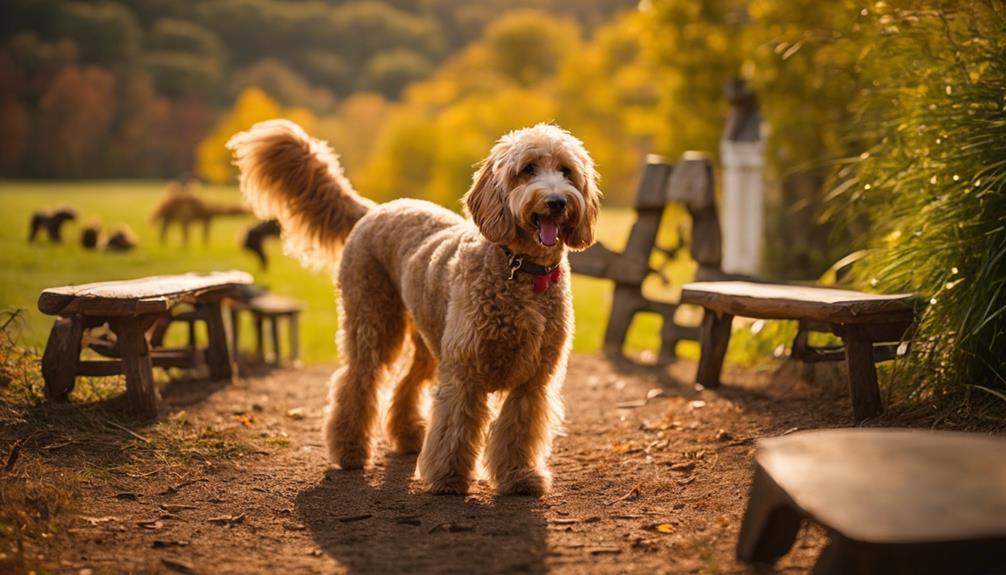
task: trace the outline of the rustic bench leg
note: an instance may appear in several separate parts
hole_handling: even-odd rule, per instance
[[[848,371],[850,392],[855,419],[859,421],[881,414],[883,410],[879,390],[873,350],[873,341],[857,326],[846,326],[842,331],[841,335],[845,346]]]
[[[621,358],[628,331],[639,304],[639,287],[617,284],[613,296],[613,303],[604,337],[604,352],[611,357]]]
[[[57,319],[52,327],[42,359],[41,366],[42,375],[45,383],[44,390],[45,397],[51,401],[66,401],[75,384],[76,371],[80,353],[83,324],[81,317],[76,314],[70,317]]]
[[[264,363],[265,359],[264,330],[264,318],[260,313],[254,312],[254,319],[256,339],[256,361],[259,363]]]
[[[293,311],[289,316],[290,347],[290,357],[291,361],[295,366],[299,361],[299,313]]]
[[[237,368],[231,350],[231,327],[228,322],[229,316],[226,303],[221,301],[201,304],[205,312],[208,336],[207,359],[211,380],[215,381],[222,380],[232,380],[237,372]]]
[[[800,515],[790,506],[785,494],[757,464],[747,507],[743,520],[736,551],[737,560],[749,563],[774,563],[791,549],[801,523]]]
[[[110,325],[116,336],[119,349],[122,355],[122,363],[126,378],[126,394],[128,405],[142,417],[153,418],[157,415],[158,393],[153,379],[150,349],[147,339],[144,318],[140,317],[126,317],[113,320]]]
[[[271,337],[273,345],[274,356],[273,363],[276,366],[280,366],[282,363],[280,330],[279,328],[280,316],[274,315],[270,317],[271,323]]]
[[[232,353],[235,360],[239,360],[240,356],[240,310],[236,308],[232,308],[230,312],[232,335]]]
[[[699,332],[701,351],[696,379],[698,383],[708,388],[720,386],[720,376],[731,333],[731,327],[733,316],[729,314],[719,314],[707,309],[704,313]]]

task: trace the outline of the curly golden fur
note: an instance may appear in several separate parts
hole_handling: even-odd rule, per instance
[[[547,463],[554,431],[563,416],[559,390],[564,375],[574,327],[566,253],[592,245],[600,198],[594,164],[579,140],[555,125],[541,124],[504,135],[481,164],[464,199],[468,220],[430,202],[402,199],[377,205],[355,193],[330,149],[290,122],[274,119],[235,136],[229,143],[241,172],[241,190],[258,217],[280,220],[287,250],[313,266],[338,266],[341,318],[338,339],[343,365],[334,375],[324,434],[332,461],[347,470],[368,463],[377,416],[378,394],[400,357],[411,364],[395,387],[385,428],[397,452],[419,452],[419,474],[433,493],[466,493],[479,455],[484,450],[486,468],[500,493],[541,495],[551,484]],[[504,247],[542,266],[559,265],[559,281],[537,294],[532,276],[519,272],[512,279]],[[429,423],[420,412],[421,390],[436,379]],[[505,396],[497,418],[491,423],[487,397],[493,392]]]

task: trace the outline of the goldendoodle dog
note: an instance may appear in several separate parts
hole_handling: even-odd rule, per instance
[[[564,378],[574,325],[566,250],[581,250],[593,244],[600,197],[594,163],[579,140],[556,125],[541,124],[504,135],[481,163],[463,200],[469,219],[432,203],[403,198],[379,205],[355,193],[331,149],[289,121],[273,120],[234,136],[228,144],[235,154],[243,195],[259,217],[279,219],[287,252],[316,267],[337,267],[341,295],[338,343],[344,365],[334,374],[324,430],[331,461],[348,470],[368,463],[377,416],[378,393],[405,347],[412,347],[411,362],[393,391],[386,429],[397,452],[419,453],[418,472],[433,493],[467,493],[481,451],[489,475],[499,493],[539,495],[549,488],[551,478],[547,465],[553,434],[563,415],[559,389]],[[436,379],[429,425],[420,411],[421,390]],[[504,396],[498,416],[490,425],[489,394]]]

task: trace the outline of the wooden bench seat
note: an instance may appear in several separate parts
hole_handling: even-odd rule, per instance
[[[51,330],[42,361],[42,370],[47,398],[57,401],[67,399],[78,375],[105,375],[126,374],[126,400],[141,416],[152,417],[157,414],[157,394],[152,375],[152,367],[192,367],[205,359],[212,380],[231,379],[236,373],[230,343],[230,327],[226,314],[228,299],[239,295],[238,289],[252,283],[252,277],[243,271],[203,273],[147,277],[134,280],[114,281],[47,289],[39,296],[38,307],[43,313],[60,316]],[[181,303],[195,306],[189,322],[198,320],[206,322],[209,341],[206,350],[197,350],[190,334],[190,348],[168,349],[162,347],[163,332],[172,319],[172,310]],[[85,340],[92,349],[111,360],[80,360]],[[107,325],[112,335],[99,337],[87,332]]]
[[[724,282],[697,282],[683,285],[681,303],[701,306],[706,310],[699,330],[701,352],[696,381],[706,387],[719,386],[723,361],[729,341],[732,319],[735,315],[763,319],[796,320],[821,326],[842,338],[849,372],[850,391],[855,418],[862,419],[878,415],[882,410],[875,365],[874,343],[902,341],[914,320],[918,298],[910,294],[882,295],[830,288],[728,281]]]
[[[903,430],[841,429],[798,433],[759,441],[755,459],[755,473],[737,547],[737,558],[743,562],[771,564],[790,551],[803,520],[819,524],[827,530],[830,540],[814,568],[814,574],[981,574],[1006,573],[1006,455],[1006,440],[976,434]]]

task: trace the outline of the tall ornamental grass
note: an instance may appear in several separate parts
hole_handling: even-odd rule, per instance
[[[914,399],[923,400],[980,388],[1006,401],[1006,139],[1006,5],[995,0],[941,3],[931,2],[901,2],[898,8],[880,2],[869,9],[878,30],[876,44],[862,56],[870,63],[872,83],[863,93],[861,130],[876,144],[861,156],[855,166],[858,181],[845,195],[855,212],[866,217],[871,225],[867,240],[872,250],[858,276],[864,284],[885,292],[918,292],[927,302],[914,339],[913,351],[902,373]]]

